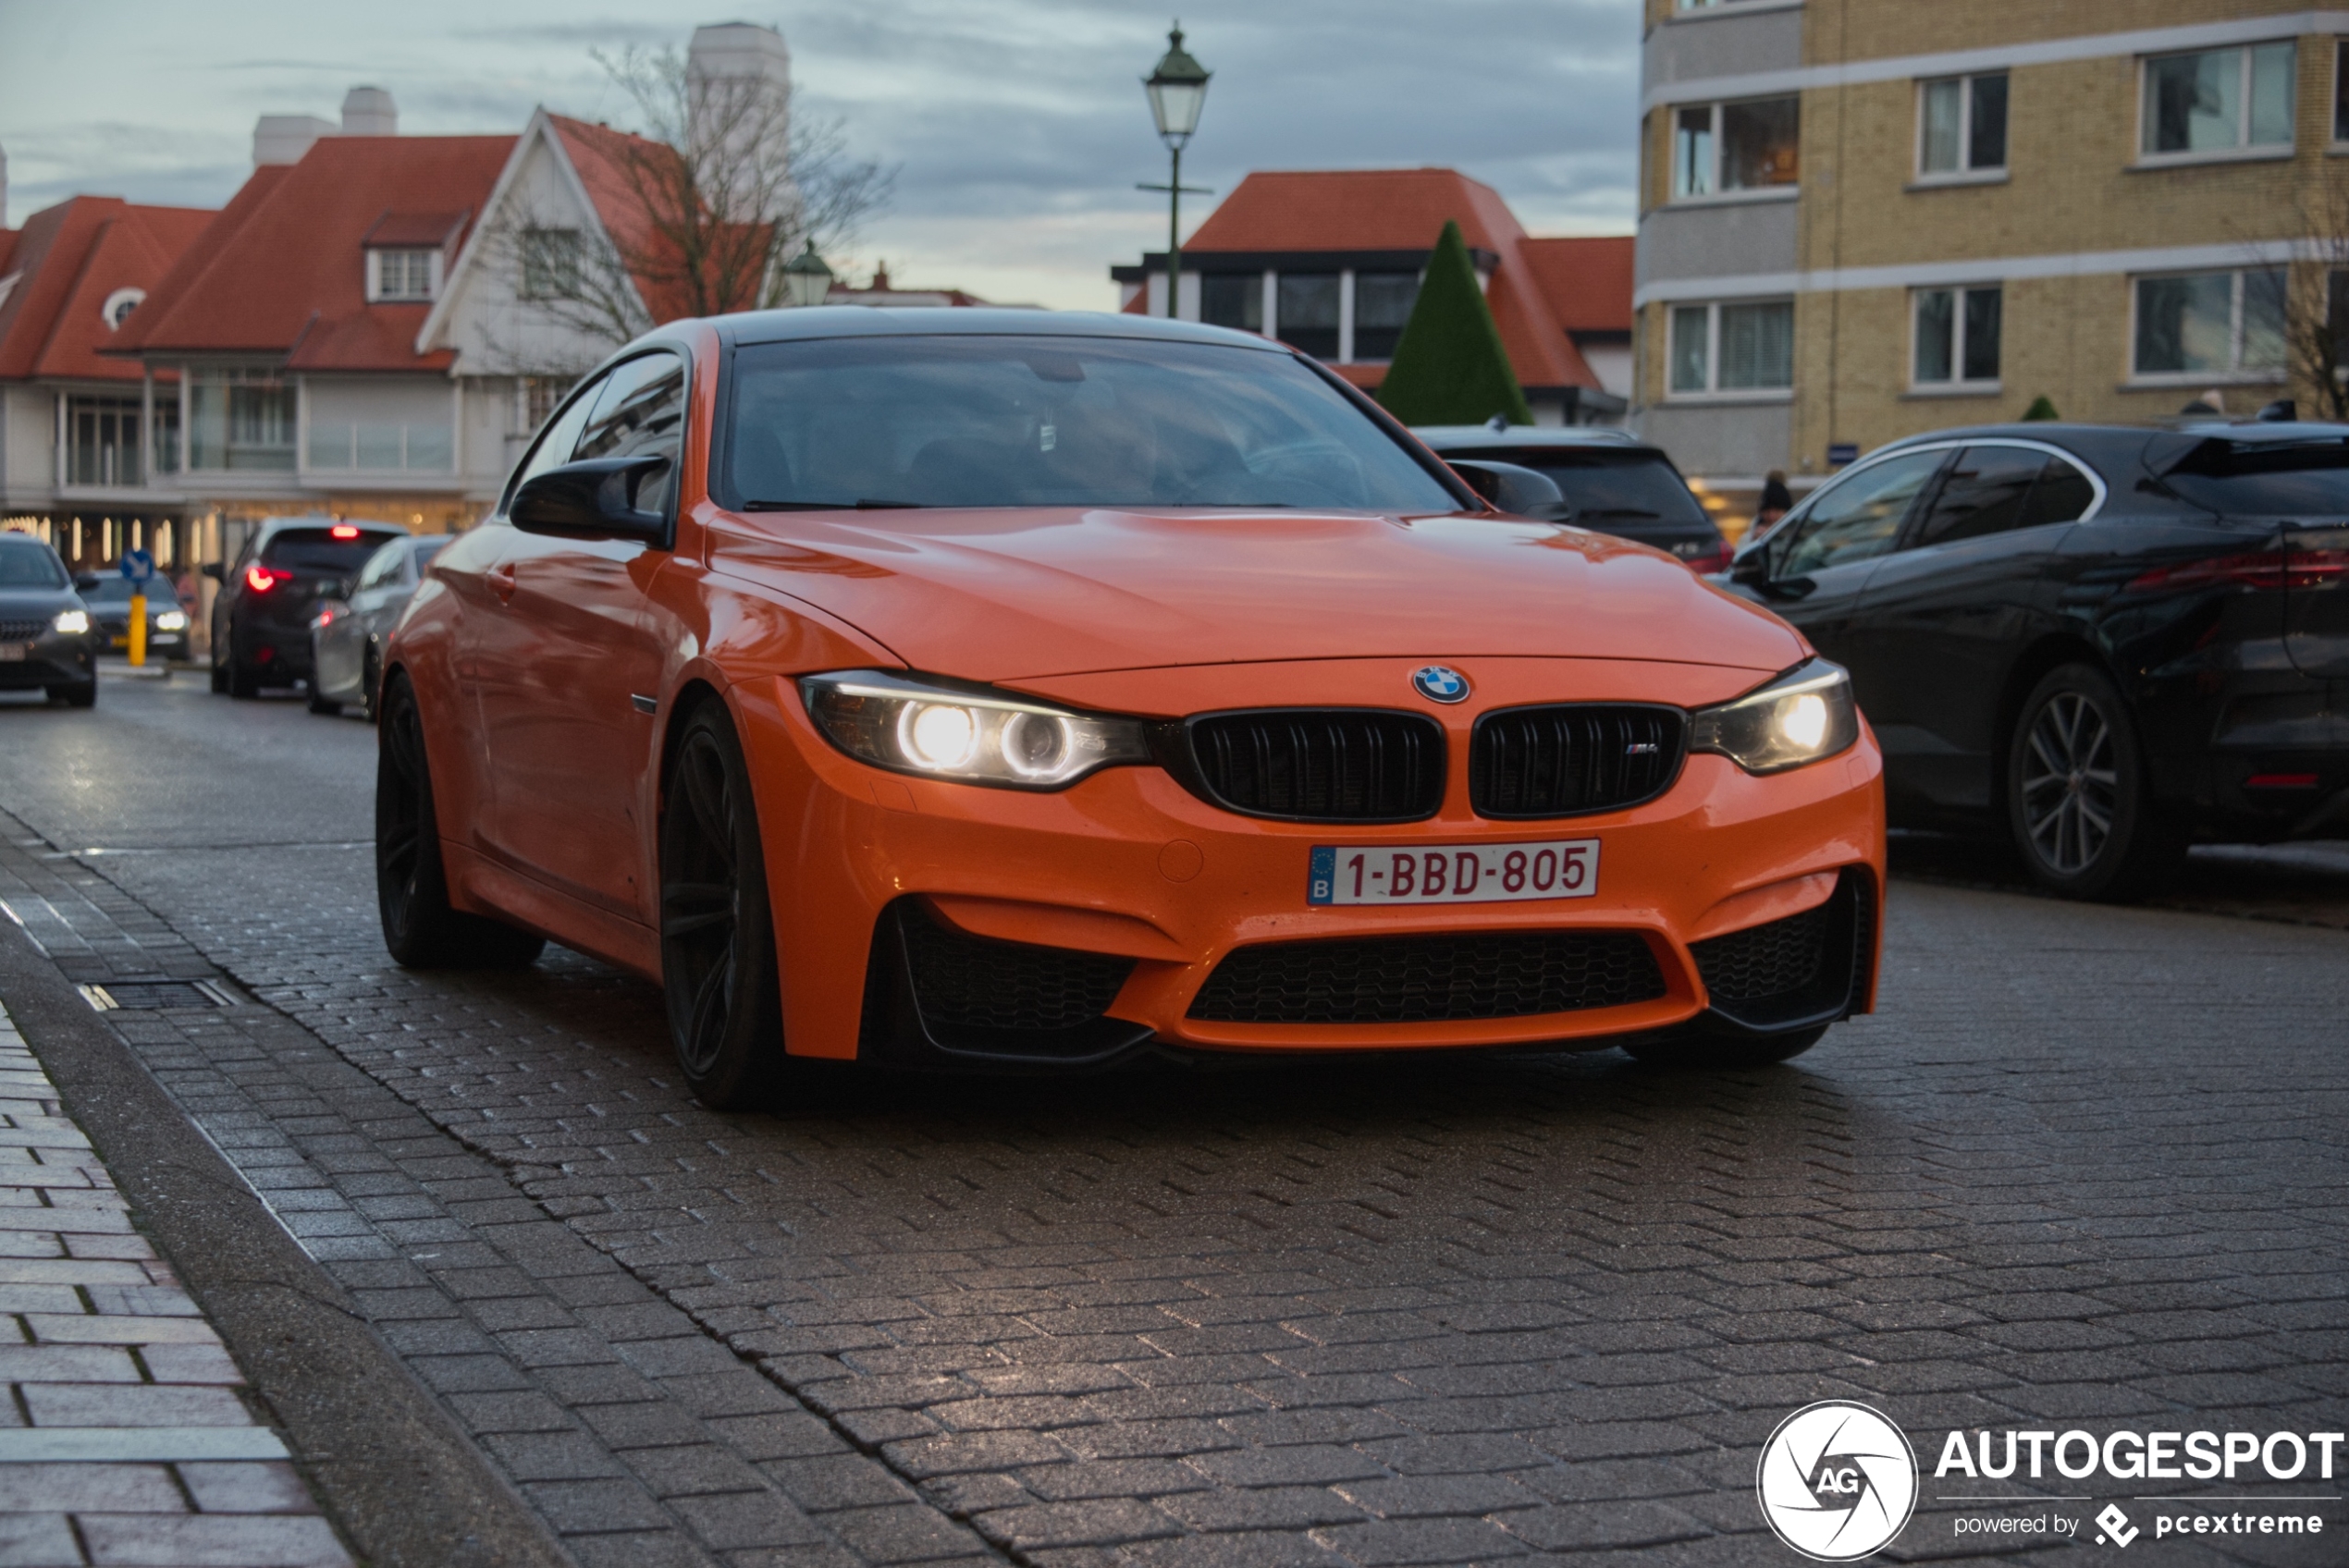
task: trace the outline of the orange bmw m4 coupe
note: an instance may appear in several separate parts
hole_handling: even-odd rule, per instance
[[[548,938],[661,984],[682,1072],[707,1104],[756,1104],[791,1055],[928,1068],[1068,1070],[1157,1052],[1268,1054],[1540,1046],[1716,1064],[1783,1060],[1873,1000],[1884,875],[1880,757],[1843,674],[1767,611],[1717,593],[1666,554],[1571,527],[1498,513],[1391,418],[1310,359],[1242,333],[1127,316],[843,308],[744,314],[659,328],[589,375],[539,434],[490,520],[439,554],[384,654],[376,842],[382,927],[405,965],[529,963]]]

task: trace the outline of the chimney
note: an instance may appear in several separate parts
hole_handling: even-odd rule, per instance
[[[398,132],[398,113],[392,97],[386,90],[363,84],[351,90],[341,106],[341,134],[348,136],[396,136]]]
[[[788,158],[790,78],[790,53],[781,34],[765,26],[739,22],[698,27],[692,35],[685,64],[689,99],[694,116],[723,116],[728,122],[722,129],[736,178],[756,185],[771,180]],[[744,190],[720,203],[736,209],[735,215],[748,217],[740,208],[756,204],[787,206],[791,196],[785,189]],[[695,126],[694,133],[696,141],[720,140],[722,128]],[[775,216],[773,210],[757,215]]]
[[[7,228],[6,213],[7,180],[6,176],[6,157],[4,149],[0,149],[0,231]]]
[[[339,134],[335,123],[317,116],[301,115],[263,115],[256,121],[252,143],[252,161],[255,166],[297,164],[317,139]]]

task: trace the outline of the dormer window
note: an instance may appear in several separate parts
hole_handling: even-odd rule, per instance
[[[369,250],[369,300],[379,302],[425,302],[436,298],[441,272],[441,253],[436,249],[373,249]]]

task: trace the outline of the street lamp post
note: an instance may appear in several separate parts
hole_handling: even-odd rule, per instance
[[[1170,198],[1170,232],[1168,254],[1168,317],[1179,316],[1180,245],[1179,240],[1179,200],[1182,192],[1211,193],[1207,188],[1185,188],[1179,176],[1183,149],[1196,129],[1211,74],[1183,48],[1184,34],[1177,20],[1169,32],[1170,48],[1144,82],[1157,130],[1171,153],[1170,180],[1166,185],[1140,184],[1137,189],[1166,191]]]
[[[820,306],[825,302],[834,277],[832,271],[817,252],[813,241],[809,239],[803,252],[792,258],[782,268],[785,296],[792,307]]]

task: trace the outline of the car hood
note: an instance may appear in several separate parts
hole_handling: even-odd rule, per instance
[[[0,589],[0,620],[52,617],[63,610],[82,607],[77,595],[63,590],[46,589],[41,590]]]
[[[1801,660],[1800,637],[1768,612],[1722,595],[1663,553],[1583,530],[1485,516],[1396,517],[1349,512],[1165,512],[1073,508],[846,513],[707,514],[714,570],[776,588],[837,616],[891,648],[913,669],[992,681],[1122,668],[1382,655],[1435,659],[1477,656],[1599,657],[1716,665],[1774,673]]]

